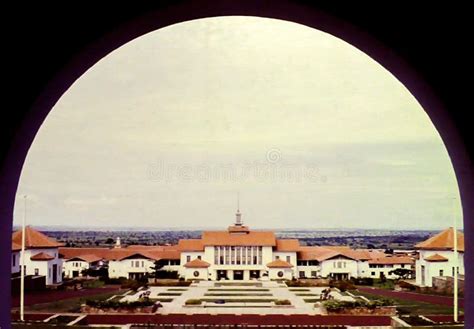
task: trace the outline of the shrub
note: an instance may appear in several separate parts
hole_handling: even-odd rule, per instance
[[[373,286],[374,282],[373,278],[351,278],[351,282],[355,285],[372,286]]]
[[[341,291],[351,290],[355,289],[355,288],[354,284],[350,281],[343,280],[339,281],[330,281],[329,286],[331,287],[335,287],[339,289]]]
[[[393,305],[393,301],[389,299],[383,298],[382,299],[374,300],[368,302],[360,300],[352,301],[343,301],[331,300],[323,302],[324,307],[329,311],[337,312],[343,309],[361,307],[366,307],[370,309],[373,309],[377,307],[385,306],[389,306]]]
[[[129,302],[121,302],[117,300],[111,299],[113,300],[86,300],[86,305],[93,307],[100,308],[110,308],[114,309],[121,308],[130,308],[143,307],[152,306],[155,302],[151,300],[145,299],[141,299],[137,301]]]
[[[185,305],[201,305],[202,303],[203,302],[199,299],[189,299],[185,301]]]
[[[276,306],[277,305],[291,305],[291,302],[289,300],[285,299],[283,300],[277,300],[274,302]]]

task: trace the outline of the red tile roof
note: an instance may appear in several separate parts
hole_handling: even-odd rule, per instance
[[[178,241],[178,250],[183,251],[204,251],[204,247],[203,243],[201,239],[183,239]]]
[[[356,258],[348,252],[343,252],[335,250],[328,249],[324,247],[314,246],[301,246],[298,255],[298,260],[313,260],[322,261],[333,258],[338,256],[342,256],[348,258],[356,260]]]
[[[12,242],[12,251],[20,251],[21,249],[21,245],[18,244],[14,242]]]
[[[289,268],[293,267],[293,265],[287,262],[280,259],[277,259],[269,263],[267,263],[267,267],[272,268]]]
[[[248,233],[233,233],[226,231],[205,231],[202,235],[202,241],[204,246],[272,246],[276,246],[276,240],[275,236],[273,232],[265,231],[251,231]]]
[[[25,227],[25,249],[40,248],[52,248],[62,246],[63,244],[58,242],[54,239],[49,237],[42,233],[34,229],[29,226]],[[22,246],[22,230],[20,229],[12,234],[12,241],[18,245]]]
[[[92,263],[97,262],[101,260],[103,260],[103,258],[96,255],[90,254],[86,254],[84,255],[76,256],[67,260],[68,261],[79,260],[84,261],[88,263]]]
[[[300,247],[299,240],[295,239],[277,239],[276,242],[276,251],[283,251],[281,252],[290,251],[298,251]]]
[[[107,260],[119,260],[127,258],[133,255],[140,255],[146,258],[157,260],[162,259],[180,259],[180,251],[177,249],[173,249],[163,246],[150,246],[146,248],[141,247],[136,249],[128,247],[129,248],[69,248],[65,247],[59,248],[59,253],[65,257],[63,258],[69,259],[86,255],[93,255],[99,258]]]
[[[369,264],[413,264],[416,262],[411,257],[401,256],[393,256],[391,257],[387,256],[385,257],[373,259],[368,261]]]
[[[206,268],[210,266],[210,263],[207,262],[200,259],[195,259],[191,261],[186,263],[184,266],[184,267],[189,268]]]
[[[31,260],[38,261],[46,261],[54,259],[54,258],[56,258],[51,255],[43,252],[40,252],[30,257]]]
[[[448,261],[448,259],[443,256],[438,254],[434,254],[434,255],[429,256],[425,258],[424,259],[424,260],[432,262],[439,262]]]
[[[454,250],[454,229],[451,227],[447,229],[426,240],[415,245],[415,248],[419,249],[432,250]],[[458,231],[457,236],[458,251],[464,252],[464,234]]]

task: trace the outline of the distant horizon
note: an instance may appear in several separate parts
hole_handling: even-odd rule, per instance
[[[28,224],[26,225],[37,229],[41,229],[51,231],[145,231],[149,230],[156,231],[195,231],[218,230],[223,230],[227,229],[227,226],[224,227],[212,226],[207,227],[203,226],[188,227],[184,226],[180,227],[139,226],[99,226],[89,225],[85,226],[77,225],[44,225]],[[324,227],[311,228],[303,227],[254,227],[250,226],[251,230],[294,231],[308,231],[312,232],[317,231],[322,231],[335,232],[339,231],[343,232],[358,231],[405,231],[409,232],[414,231],[441,231],[453,226],[440,227],[438,228],[366,228],[356,227],[352,228]],[[14,230],[21,228],[21,225],[13,225]],[[463,231],[463,228],[458,227],[458,231]]]

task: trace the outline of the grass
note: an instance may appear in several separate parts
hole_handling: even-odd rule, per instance
[[[406,300],[397,298],[389,297],[394,301],[394,305],[396,306],[398,311],[402,314],[420,315],[439,314],[452,314],[453,308],[449,306],[440,305],[417,301],[410,300]],[[354,293],[357,295],[363,296],[369,299],[374,300],[380,299],[385,297],[374,294],[363,292],[358,291]]]
[[[186,291],[189,289],[183,288],[171,288],[167,289],[167,291]]]
[[[319,296],[319,294],[309,293],[297,293],[294,295],[299,296],[308,296],[306,297],[315,296]]]
[[[270,291],[270,289],[264,288],[209,288],[208,291],[212,291],[221,292],[227,291],[246,292],[266,292]]]
[[[319,302],[322,300],[318,298],[307,298],[303,300],[307,303],[314,303]]]
[[[264,296],[274,296],[270,293],[257,293],[253,294],[245,293],[205,293],[204,296],[220,296],[225,297],[244,296],[248,296],[250,297],[255,296],[259,297]]]
[[[82,286],[85,288],[99,288],[105,285],[104,281],[98,280],[94,280],[92,281],[87,281],[83,282]]]
[[[158,293],[158,296],[180,296],[183,294],[180,292],[161,292],[163,293]]]
[[[165,303],[174,301],[173,300],[173,298],[150,298],[150,300],[156,302],[160,302]]]
[[[312,289],[298,288],[290,288],[289,291],[294,292],[310,292],[311,290]]]
[[[37,304],[24,307],[26,311],[37,311],[58,312],[62,312],[66,313],[71,312],[71,313],[80,311],[80,306],[86,302],[86,300],[94,299],[95,300],[105,300],[117,294],[117,291],[110,292],[73,298],[66,299],[62,300],[58,300],[46,303]]]

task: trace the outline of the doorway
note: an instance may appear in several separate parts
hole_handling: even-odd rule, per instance
[[[239,270],[238,271],[234,271],[234,280],[243,280],[243,271]]]

